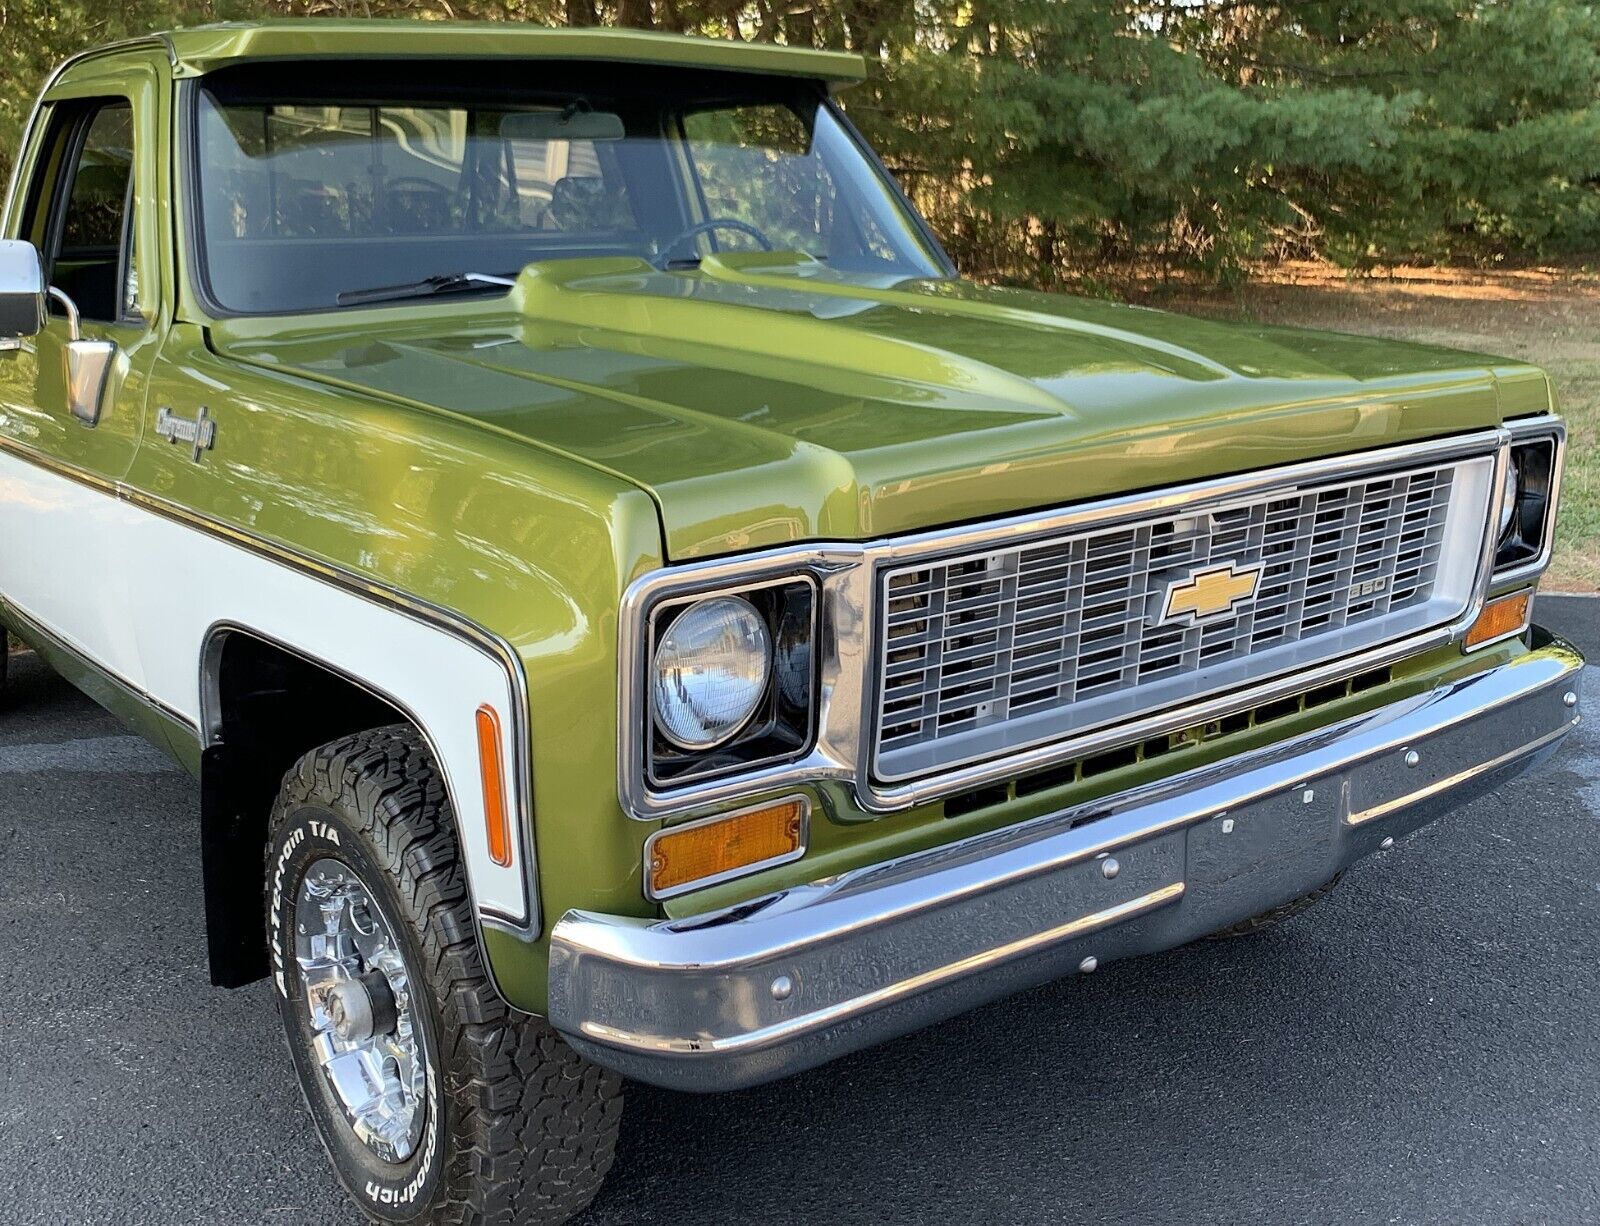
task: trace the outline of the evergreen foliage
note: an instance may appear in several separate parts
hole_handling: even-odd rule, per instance
[[[1108,265],[1200,268],[1225,278],[1261,256],[1323,255],[1356,267],[1397,261],[1585,263],[1600,252],[1600,12],[1595,4],[1556,0],[1353,0],[1258,3],[1251,0],[118,0],[0,0],[0,166],[9,158],[33,94],[53,62],[84,46],[156,28],[227,18],[303,15],[451,17],[575,24],[610,23],[852,49],[870,58],[874,77],[844,101],[970,274],[1042,284]]]

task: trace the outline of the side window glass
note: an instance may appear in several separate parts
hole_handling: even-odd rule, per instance
[[[53,250],[47,253],[53,283],[69,295],[85,318],[112,322],[131,312],[137,299],[129,221],[133,157],[133,127],[131,107],[125,102],[109,102],[95,109],[74,150],[75,158],[61,181],[67,193],[53,236]]]

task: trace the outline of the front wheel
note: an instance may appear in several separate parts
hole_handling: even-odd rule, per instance
[[[385,1222],[555,1224],[589,1204],[611,1164],[621,1110],[620,1079],[577,1056],[544,1021],[512,1011],[494,989],[480,951],[449,805],[439,773],[417,733],[403,725],[360,734],[324,746],[303,757],[285,778],[272,815],[266,865],[267,914],[275,990],[290,1051],[311,1113],[341,1181],[373,1220]]]

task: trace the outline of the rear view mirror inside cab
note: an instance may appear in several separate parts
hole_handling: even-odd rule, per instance
[[[621,117],[615,113],[594,111],[582,103],[576,103],[560,111],[534,111],[509,114],[501,121],[500,134],[503,138],[518,140],[554,141],[558,140],[598,142],[624,140],[625,130]]]

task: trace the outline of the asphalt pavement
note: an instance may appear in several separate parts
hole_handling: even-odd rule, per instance
[[[1590,721],[1549,765],[1359,866],[1321,907],[1277,929],[1243,941],[1193,946],[1038,989],[775,1086],[709,1099],[631,1085],[615,1169],[585,1225],[633,1223],[1597,1222],[1600,1212],[1600,721]],[[200,905],[196,784],[26,655],[0,701],[0,1223],[352,1223],[360,1220],[334,1180],[300,1101],[266,984],[230,994],[207,985]],[[1540,598],[1538,617],[1600,660],[1600,600]]]

